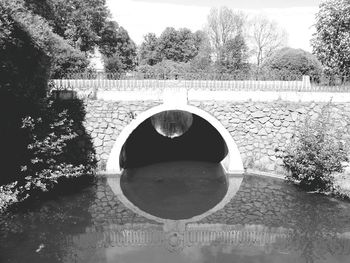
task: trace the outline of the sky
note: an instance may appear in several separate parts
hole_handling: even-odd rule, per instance
[[[120,26],[124,27],[137,45],[142,43],[144,35],[151,32],[159,36],[166,27],[173,27],[177,29],[185,27],[194,31],[199,30],[204,28],[210,9],[214,7],[226,6],[234,10],[240,10],[246,13],[251,17],[257,14],[264,14],[270,19],[275,21],[288,32],[288,46],[295,48],[301,48],[311,52],[310,40],[314,31],[315,15],[321,0],[114,0],[107,0],[107,4],[111,11],[113,20],[117,21]]]

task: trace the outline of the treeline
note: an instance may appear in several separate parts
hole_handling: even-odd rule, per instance
[[[289,80],[300,79],[302,75],[310,75],[313,81],[319,81],[322,75],[323,69],[322,65],[314,55],[306,51],[287,47],[287,34],[277,23],[261,15],[250,17],[244,13],[235,11],[226,7],[212,8],[208,16],[204,29],[193,32],[186,28],[177,29],[170,27],[166,28],[159,36],[153,33],[146,34],[142,43],[139,47],[135,46],[129,37],[117,38],[117,29],[109,30],[107,45],[102,46],[107,49],[111,47],[111,52],[101,51],[106,72],[122,74],[128,72],[140,73],[147,78],[167,78],[179,75],[189,78],[201,78],[218,75],[227,75],[239,79],[274,79]],[[124,47],[124,50],[113,48],[113,46]]]
[[[138,47],[126,45],[135,51],[128,53],[129,64],[121,62],[123,57],[122,52],[115,52],[113,56],[104,54],[104,64],[107,72],[123,73],[126,69],[140,73],[147,77],[157,77],[190,74],[195,73],[198,77],[219,74],[228,74],[237,78],[272,79],[299,79],[303,75],[310,75],[312,81],[330,84],[343,83],[349,81],[349,55],[350,51],[347,23],[349,16],[349,2],[342,0],[333,0],[321,4],[316,17],[316,31],[311,42],[314,54],[300,49],[292,49],[287,46],[288,37],[285,31],[279,27],[277,23],[261,15],[252,18],[241,12],[237,12],[226,7],[211,9],[204,29],[194,32],[186,28],[176,29],[170,27],[165,29],[160,36],[150,33],[145,35],[143,43]]]

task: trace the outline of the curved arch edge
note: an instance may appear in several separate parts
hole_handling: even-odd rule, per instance
[[[106,166],[106,174],[121,174],[123,169],[120,167],[119,160],[120,154],[123,146],[131,134],[139,125],[152,116],[156,114],[164,111],[175,110],[180,110],[189,112],[201,117],[210,123],[220,134],[223,138],[226,144],[228,149],[228,153],[224,160],[221,163],[226,173],[231,174],[244,174],[244,169],[243,164],[239,150],[231,135],[223,125],[220,121],[207,112],[194,106],[188,105],[175,105],[163,104],[152,108],[140,114],[125,127],[120,134],[117,139],[110,153]]]

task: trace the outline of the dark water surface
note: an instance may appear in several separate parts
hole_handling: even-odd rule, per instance
[[[32,201],[0,217],[0,262],[39,262],[164,263],[224,263],[243,262],[248,263],[267,262],[350,262],[350,203],[314,194],[305,193],[294,186],[276,179],[246,175],[237,194],[224,208],[196,222],[181,223],[181,221],[157,222],[146,218],[132,211],[120,202],[108,184],[106,179],[99,179],[94,183],[71,192],[48,197],[44,200]],[[204,180],[202,186],[207,185],[208,189],[196,189],[195,180],[186,183],[165,177],[153,182],[147,177],[130,179],[137,184],[129,189],[148,192],[136,183],[147,185],[152,196],[155,191],[169,197],[156,203],[176,207],[177,202],[190,207],[191,200],[185,200],[194,196],[210,201],[209,195],[219,193],[209,189],[224,187],[220,180],[214,181],[205,175],[202,179],[197,173],[196,181]],[[173,183],[181,189],[175,191],[182,191],[184,200],[170,198],[175,192],[169,192]],[[199,202],[195,200],[193,209],[198,210]],[[155,196],[144,199],[145,204]],[[158,190],[157,185],[163,185],[163,190]],[[197,190],[202,193],[190,193]]]
[[[133,204],[145,211],[155,216],[167,219],[184,219],[199,215],[211,209],[223,199],[227,191],[227,187],[226,176],[221,164],[213,163],[184,161],[182,162],[168,162],[155,164],[140,168],[129,169],[121,176],[121,187],[124,194]]]

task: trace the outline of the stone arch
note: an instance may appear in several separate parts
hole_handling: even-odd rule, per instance
[[[128,138],[135,129],[142,123],[152,116],[163,111],[176,110],[186,111],[196,115],[204,119],[210,123],[220,134],[223,138],[226,144],[228,151],[228,153],[224,160],[223,159],[221,163],[227,173],[232,174],[242,174],[244,171],[243,164],[239,150],[231,135],[221,123],[221,122],[207,112],[203,110],[193,106],[189,105],[180,105],[162,104],[141,113],[124,128],[118,137],[110,153],[106,166],[106,172],[109,174],[121,174],[122,170],[119,161],[122,148]]]

